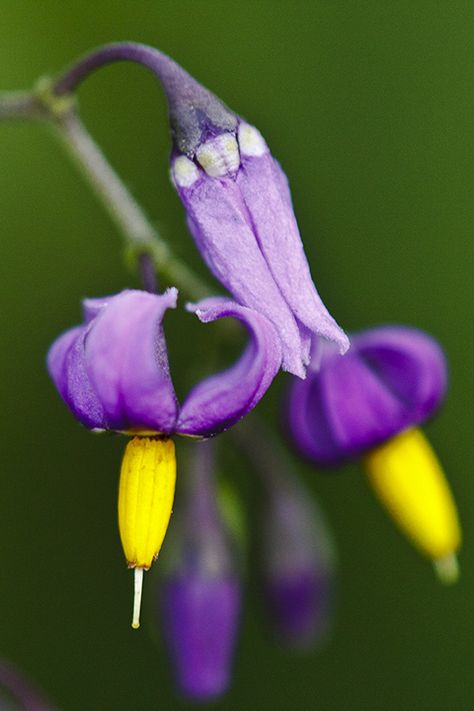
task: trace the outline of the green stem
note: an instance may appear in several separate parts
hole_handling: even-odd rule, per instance
[[[14,92],[0,94],[0,120],[17,119],[44,119],[54,126],[65,147],[100,200],[122,234],[129,250],[139,265],[143,255],[149,255],[161,280],[176,285],[190,297],[197,300],[209,295],[210,289],[183,263],[175,256],[169,246],[165,243],[140,206],[112,167],[79,118],[74,101],[71,96],[57,97],[52,94],[50,81],[42,79],[35,92]]]

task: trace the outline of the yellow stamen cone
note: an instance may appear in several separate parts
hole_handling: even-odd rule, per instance
[[[118,513],[120,537],[128,566],[135,569],[135,589],[132,627],[138,628],[142,584],[143,570],[148,570],[159,553],[171,516],[175,488],[176,470],[175,448],[172,440],[153,437],[136,437],[127,444],[121,468],[118,502]]]
[[[456,508],[453,497],[438,460],[429,443],[421,431],[417,429],[411,429],[400,434],[375,449],[367,455],[364,460],[369,480],[378,497],[401,529],[413,542],[417,548],[431,559],[441,580],[446,583],[455,582],[458,576],[457,560],[455,554],[461,544],[461,532]]]

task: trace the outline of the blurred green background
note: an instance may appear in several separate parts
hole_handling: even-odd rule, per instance
[[[40,75],[56,72],[89,48],[108,41],[131,39],[157,45],[260,129],[289,176],[304,243],[320,293],[339,322],[350,330],[385,321],[410,323],[432,332],[446,347],[451,369],[451,391],[441,415],[426,429],[444,463],[458,501],[465,533],[461,580],[453,590],[439,586],[428,563],[418,557],[379,510],[356,466],[334,476],[322,476],[303,464],[297,466],[333,522],[341,559],[338,613],[332,641],[323,651],[292,656],[275,645],[265,628],[256,575],[250,575],[233,688],[214,708],[379,711],[471,711],[474,707],[474,613],[472,367],[474,133],[472,127],[474,71],[473,2],[389,1],[161,0],[106,1],[1,0],[0,89],[28,88]],[[0,129],[2,475],[0,481],[0,654],[13,660],[65,711],[181,709],[187,706],[175,696],[165,654],[144,627],[138,634],[129,628],[132,580],[125,567],[116,530],[116,491],[122,440],[92,436],[76,424],[57,396],[45,372],[45,354],[54,336],[79,320],[80,297],[108,293],[139,283],[123,262],[117,232],[51,133],[40,124],[1,124]],[[169,142],[163,95],[151,76],[136,66],[116,65],[91,78],[80,91],[82,117],[122,176],[177,251],[205,274],[185,227],[183,210],[168,181]],[[181,389],[195,371],[188,366],[205,355],[206,341],[188,316],[172,315],[166,327],[171,343],[189,326],[193,341],[186,354],[176,345],[172,370]],[[222,441],[227,469],[234,476],[249,510],[253,511],[253,476]],[[276,421],[282,375],[259,409],[269,421]],[[153,588],[144,589],[148,605]]]

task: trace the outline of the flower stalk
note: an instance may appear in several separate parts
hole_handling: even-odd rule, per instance
[[[52,80],[43,78],[31,92],[0,92],[0,120],[42,120],[53,126],[63,145],[121,233],[126,245],[127,253],[131,254],[140,272],[146,289],[150,291],[150,262],[163,282],[176,284],[193,299],[200,299],[209,294],[210,290],[190,269],[175,256],[168,244],[163,241],[159,233],[111,165],[80,119],[72,94],[59,96],[55,93]]]

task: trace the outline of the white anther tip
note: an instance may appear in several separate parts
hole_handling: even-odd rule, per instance
[[[268,147],[261,133],[254,127],[248,124],[241,123],[238,130],[238,138],[241,155],[258,157],[263,155],[268,152]]]
[[[172,178],[178,187],[190,187],[199,179],[199,171],[196,165],[190,159],[185,156],[180,156],[174,160],[172,168]]]
[[[233,134],[226,133],[218,136],[202,144],[196,151],[196,158],[201,166],[210,177],[223,177],[231,174],[238,170],[240,163],[240,158],[238,144]]]

